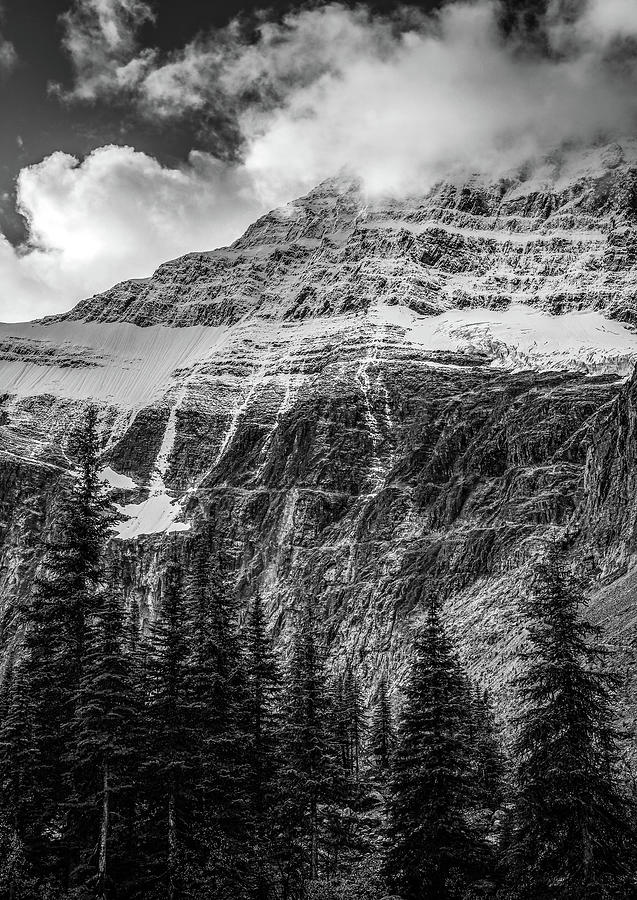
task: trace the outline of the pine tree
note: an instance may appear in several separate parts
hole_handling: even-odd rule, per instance
[[[267,900],[273,890],[275,878],[271,862],[278,855],[275,845],[277,840],[276,815],[277,800],[276,781],[280,766],[281,690],[281,676],[270,637],[266,629],[262,598],[257,594],[253,599],[249,612],[246,637],[246,662],[248,705],[247,732],[248,740],[247,759],[247,787],[250,806],[250,822],[252,830],[252,855],[251,862],[254,872],[254,900]]]
[[[564,566],[560,543],[554,541],[537,567],[532,593],[524,610],[528,620],[530,650],[526,655],[527,667],[518,684],[522,708],[514,750],[516,766],[515,802],[508,829],[508,865],[510,893],[515,898],[582,900],[637,897],[634,813],[619,781],[619,752],[613,694],[616,682],[602,666],[605,656],[600,630],[580,616],[586,601],[580,580]]]
[[[383,676],[379,684],[376,704],[374,708],[371,721],[369,741],[369,748],[374,768],[381,773],[387,773],[390,767],[390,761],[395,742],[395,734],[392,717],[392,713],[388,690],[387,679]]]
[[[134,679],[133,659],[126,651],[126,641],[123,600],[113,588],[102,591],[97,612],[89,630],[89,643],[84,664],[80,698],[73,725],[74,744],[69,753],[73,773],[74,795],[72,802],[81,844],[86,848],[78,876],[79,883],[92,885],[96,897],[107,896],[111,884],[122,884],[130,870],[130,847],[126,846],[121,827],[121,818],[131,780],[135,777],[134,762],[136,756],[137,720],[138,710]]]
[[[7,733],[3,756],[9,764],[6,776],[16,784],[22,785],[20,792],[27,802],[19,819],[17,836],[28,859],[34,863],[43,879],[63,879],[68,877],[70,862],[68,858],[66,821],[64,804],[68,799],[68,782],[64,762],[68,738],[67,725],[73,710],[63,681],[67,670],[62,664],[65,652],[61,622],[63,611],[59,602],[40,601],[36,594],[25,615],[27,624],[22,657],[11,703],[14,722]]]
[[[426,621],[416,635],[411,671],[405,691],[405,701],[399,725],[388,809],[388,847],[386,859],[386,872],[391,882],[405,900],[420,900],[425,897],[437,900],[460,897],[467,886],[482,876],[486,860],[486,847],[472,820],[475,789],[471,764],[471,750],[467,738],[467,723],[470,716],[463,674],[441,621],[437,602],[432,599]]]
[[[247,878],[245,869],[246,845],[248,840],[246,771],[247,737],[246,729],[247,703],[246,679],[239,642],[235,599],[222,574],[218,555],[208,534],[192,548],[188,583],[187,616],[190,647],[187,676],[188,712],[193,735],[196,768],[193,773],[193,788],[195,803],[195,839],[198,846],[199,867],[209,889],[219,897],[230,895],[239,897]]]
[[[345,768],[350,778],[358,783],[360,772],[363,742],[367,727],[367,720],[358,677],[350,665],[348,665],[342,678],[342,698],[343,720],[345,740]]]
[[[475,769],[477,800],[479,806],[494,812],[503,805],[506,763],[496,723],[494,712],[487,692],[482,691],[476,684],[470,688],[470,702],[472,714],[470,725],[470,741]]]
[[[144,713],[146,726],[145,757],[142,767],[145,800],[144,843],[143,853],[145,865],[144,879],[139,885],[141,896],[152,896],[151,884],[156,885],[159,895],[175,900],[184,896],[187,852],[192,831],[192,797],[190,791],[197,744],[189,707],[188,677],[189,643],[182,572],[178,561],[171,560],[164,577],[160,612],[151,627],[148,642],[147,685],[148,699]]]
[[[20,661],[10,658],[5,669],[0,695],[0,895],[15,899],[35,897],[35,872],[32,860],[28,858],[26,841],[30,834],[29,829],[34,801],[33,784],[31,776],[30,731],[30,706],[24,675]]]
[[[91,405],[87,410],[83,422],[72,433],[69,440],[68,451],[74,462],[76,478],[69,496],[64,503],[60,541],[50,546],[43,575],[39,581],[38,600],[59,604],[62,608],[61,621],[64,627],[66,685],[70,697],[75,701],[80,687],[87,631],[87,621],[94,612],[99,588],[104,584],[104,552],[117,516],[113,505],[99,478],[100,464],[97,408]]]
[[[339,763],[339,748],[336,737],[330,727],[332,719],[324,660],[316,641],[316,624],[309,606],[300,618],[294,636],[291,659],[285,686],[282,767],[280,775],[281,820],[284,824],[283,842],[286,856],[281,863],[283,874],[283,898],[290,897],[302,884],[318,878],[330,847],[330,815],[343,792],[343,773]]]
[[[350,746],[349,723],[348,723],[344,689],[344,673],[341,672],[330,678],[328,683],[330,718],[329,727],[339,750],[339,761],[344,773],[349,771]]]
[[[54,541],[49,544],[32,596],[22,609],[25,628],[24,651],[21,667],[22,693],[29,705],[27,720],[32,803],[22,839],[28,857],[38,860],[38,866],[47,876],[58,877],[66,888],[74,862],[75,839],[68,813],[71,790],[67,762],[69,749],[73,744],[73,726],[75,711],[80,701],[83,668],[85,660],[88,623],[96,608],[96,601],[103,579],[103,558],[115,516],[114,509],[99,480],[98,413],[92,405],[69,441],[69,452],[75,464],[73,484],[63,499]]]
[[[133,712],[132,732],[122,760],[123,775],[130,772],[130,778],[122,778],[118,795],[118,824],[122,849],[119,867],[122,897],[135,896],[134,886],[140,879],[140,862],[142,858],[143,826],[141,822],[143,808],[144,784],[142,765],[146,760],[146,750],[148,743],[148,733],[146,717],[149,700],[148,656],[149,648],[144,636],[144,629],[138,601],[133,595],[124,616],[122,643],[128,675],[128,695]]]
[[[28,775],[29,761],[29,707],[28,698],[25,693],[25,683],[22,670],[19,662],[10,657],[6,666],[0,690],[0,817],[6,822],[11,822],[17,833],[21,831],[20,822],[21,812],[30,792]]]

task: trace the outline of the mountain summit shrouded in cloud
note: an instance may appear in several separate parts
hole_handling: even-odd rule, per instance
[[[467,163],[502,168],[565,141],[592,140],[597,134],[631,130],[637,109],[634,98],[635,54],[627,50],[637,36],[637,8],[631,0],[602,0],[516,3],[483,1],[453,3],[427,16],[405,5],[390,16],[377,15],[367,7],[330,4],[289,14],[280,22],[262,21],[255,36],[235,21],[223,29],[202,35],[167,55],[152,47],[139,48],[128,32],[150,14],[149,6],[136,0],[116,0],[119,14],[92,20],[81,2],[65,21],[65,40],[74,70],[74,82],[65,95],[68,101],[98,101],[119,96],[145,117],[177,121],[196,116],[213,152],[243,160],[251,172],[265,170],[260,186],[266,193],[292,170],[302,189],[346,165],[380,188],[399,189],[400,183],[435,176],[439,167]]]
[[[486,0],[452,3],[428,15],[406,5],[390,15],[335,3],[291,12],[276,22],[262,17],[255,32],[235,21],[223,28],[201,33],[183,46],[166,52],[141,40],[154,11],[140,0],[77,0],[62,20],[62,45],[71,65],[71,82],[51,86],[60,103],[81,106],[119,105],[128,115],[178,130],[185,121],[198,123],[198,148],[184,164],[163,165],[147,153],[114,146],[99,147],[84,160],[59,152],[19,173],[16,202],[28,225],[28,239],[22,248],[0,243],[0,272],[4,286],[0,317],[16,319],[70,305],[79,298],[122,278],[144,276],[165,258],[230,241],[259,213],[306,190],[343,168],[357,173],[372,193],[422,192],[438,179],[480,171],[496,177],[564,144],[583,143],[634,133],[637,114],[637,5],[631,0],[591,0],[579,3],[500,4]]]

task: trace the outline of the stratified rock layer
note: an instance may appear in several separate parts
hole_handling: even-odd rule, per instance
[[[489,184],[478,178],[458,185],[442,183],[424,196],[399,201],[366,197],[357,182],[346,178],[329,180],[303,198],[260,219],[230,248],[187,256],[161,266],[150,280],[128,282],[78,305],[68,318],[139,324],[215,325],[235,323],[247,314],[286,320],[366,311],[374,303],[402,304],[420,313],[438,313],[448,308],[472,306],[502,308],[517,300],[556,313],[574,309],[596,309],[622,321],[634,322],[637,194],[637,150],[632,143],[601,148],[582,155],[561,155],[534,171]]]
[[[442,184],[418,199],[371,201],[351,179],[335,179],[254,224],[232,247],[168,262],[146,281],[126,283],[82,303],[66,316],[0,329],[0,552],[3,610],[1,641],[13,641],[15,597],[28,590],[43,536],[53,525],[59,483],[69,472],[63,449],[70,424],[91,400],[100,406],[105,475],[124,514],[111,548],[126,593],[150,616],[158,605],[158,581],[167,552],[184,552],[204,527],[211,528],[225,563],[243,598],[260,590],[283,643],[299,601],[317,605],[332,659],[353,660],[371,687],[385,667],[401,669],[409,624],[432,589],[444,595],[447,613],[470,668],[506,701],[521,631],[517,606],[531,563],[547,536],[567,533],[573,556],[598,592],[595,614],[606,617],[622,666],[632,659],[633,623],[630,573],[636,541],[637,383],[631,376],[637,356],[636,315],[637,173],[631,144],[553,160],[535,171],[490,186],[476,178],[461,186]]]

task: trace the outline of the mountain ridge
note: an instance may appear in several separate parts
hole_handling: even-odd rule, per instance
[[[104,480],[110,484],[124,516],[111,550],[127,599],[138,604],[144,616],[155,615],[166,553],[184,552],[203,527],[212,530],[241,597],[262,592],[269,616],[284,642],[300,594],[315,595],[331,655],[355,661],[370,690],[386,668],[401,669],[409,623],[432,588],[446,597],[446,613],[472,673],[494,688],[505,715],[515,648],[522,638],[515,609],[529,567],[545,540],[557,533],[570,535],[571,558],[588,570],[600,611],[611,609],[611,632],[623,642],[619,660],[632,653],[630,595],[613,604],[608,587],[629,577],[636,546],[632,475],[637,305],[637,169],[630,148],[614,146],[547,165],[516,183],[437,185],[423,199],[366,202],[357,183],[341,177],[257,221],[232,247],[167,262],[148,280],[120,285],[58,317],[0,328],[0,577],[5,646],[14,639],[14,603],[30,586],[43,537],[54,528],[58,479],[69,469],[64,450],[69,427],[90,401],[99,404]],[[637,699],[632,681],[626,688],[627,703]]]

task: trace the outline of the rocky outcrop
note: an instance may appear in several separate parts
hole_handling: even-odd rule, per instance
[[[212,325],[233,324],[247,314],[291,320],[365,311],[376,301],[405,305],[420,313],[431,314],[462,306],[502,308],[519,301],[557,313],[575,309],[598,309],[621,321],[634,322],[637,201],[637,147],[628,142],[580,154],[558,154],[540,167],[491,184],[477,177],[468,183],[441,183],[422,196],[398,200],[367,197],[357,181],[343,177],[326,182],[305,197],[263,217],[228,249],[190,255],[161,266],[149,280],[128,282],[78,305],[66,318],[135,324]]]
[[[431,589],[445,596],[447,614],[470,668],[506,701],[521,631],[516,604],[531,562],[547,535],[568,533],[574,559],[587,571],[623,653],[630,639],[629,592],[610,605],[608,592],[619,576],[627,579],[635,549],[634,467],[636,380],[627,380],[637,359],[634,253],[636,172],[628,145],[552,161],[543,169],[494,184],[439,185],[420,199],[370,201],[350,179],[336,179],[255,223],[233,247],[164,264],[147,282],[127,283],[81,304],[67,316],[1,329],[0,548],[4,644],[11,640],[12,608],[29,583],[42,537],[54,522],[56,493],[69,471],[63,450],[69,425],[89,401],[99,403],[105,476],[123,513],[111,550],[125,592],[148,617],[155,613],[158,579],[167,553],[184,553],[203,528],[211,529],[241,597],[260,591],[284,645],[298,600],[309,596],[318,608],[332,659],[353,659],[370,686],[386,667],[401,668],[410,621]]]

